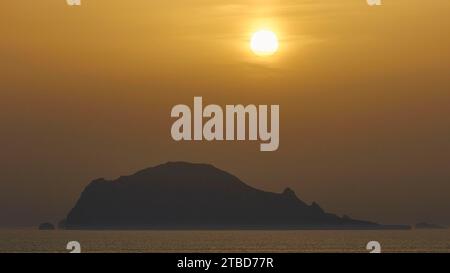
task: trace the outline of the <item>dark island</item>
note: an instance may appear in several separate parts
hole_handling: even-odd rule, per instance
[[[289,187],[281,193],[265,192],[249,186],[234,176],[211,165],[180,162],[171,162],[143,170],[129,176],[124,176],[112,181],[101,179],[94,180],[85,188],[76,204],[64,221],[64,228],[69,229],[407,229],[411,227],[401,225],[389,226],[367,221],[353,219],[347,216],[342,217],[326,212],[316,203],[309,205],[299,199]]]

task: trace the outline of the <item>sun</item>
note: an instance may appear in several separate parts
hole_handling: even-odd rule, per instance
[[[259,56],[268,56],[272,55],[277,52],[277,51],[279,47],[278,39],[275,33],[269,30],[260,30],[252,34],[250,43],[250,47],[253,52],[254,53]]]

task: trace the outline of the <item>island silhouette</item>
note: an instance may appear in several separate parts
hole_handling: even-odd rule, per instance
[[[326,212],[315,202],[309,205],[299,199],[291,189],[287,188],[281,193],[266,192],[249,186],[233,175],[208,164],[198,164],[183,162],[170,162],[142,170],[132,175],[124,176],[112,181],[98,179],[91,182],[84,190],[73,208],[62,222],[65,229],[410,229],[405,225],[382,225],[374,222],[354,219],[347,216],[342,217]]]

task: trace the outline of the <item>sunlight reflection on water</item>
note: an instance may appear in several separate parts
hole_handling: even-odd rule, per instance
[[[66,245],[68,241],[80,241],[82,248],[82,252],[367,252],[365,248],[367,242],[374,240],[381,242],[382,252],[450,252],[450,230],[377,231],[49,231],[27,230],[0,230],[0,252],[67,252]]]

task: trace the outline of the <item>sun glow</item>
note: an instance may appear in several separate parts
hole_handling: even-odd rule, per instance
[[[269,30],[260,30],[252,34],[250,43],[250,47],[253,52],[254,53],[259,56],[269,56],[274,54],[278,50],[279,46],[278,39],[275,33]]]

